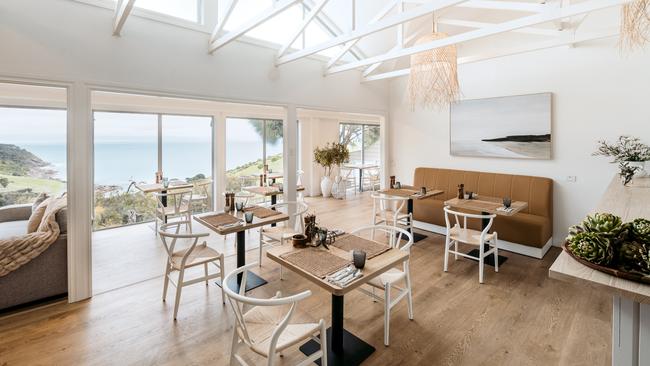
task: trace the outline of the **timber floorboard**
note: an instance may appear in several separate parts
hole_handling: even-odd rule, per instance
[[[485,285],[478,284],[478,265],[466,259],[450,260],[449,273],[442,272],[444,237],[427,232],[429,238],[415,244],[412,250],[411,271],[413,282],[415,320],[408,321],[405,300],[394,308],[391,317],[391,346],[383,347],[383,306],[358,292],[345,296],[345,327],[378,349],[363,365],[611,365],[611,298],[588,288],[582,288],[548,278],[548,269],[561,249],[553,247],[542,261],[507,252],[509,259],[496,274],[491,267],[485,267]],[[173,286],[166,303],[161,301],[163,275],[152,272],[156,265],[162,271],[162,262],[155,262],[133,279],[148,271],[154,276],[131,285],[121,283],[115,290],[108,289],[86,301],[73,304],[57,304],[27,312],[0,317],[0,365],[224,365],[228,364],[233,325],[233,312],[222,304],[220,289],[213,283],[184,288],[177,322],[173,321]],[[288,294],[311,288],[313,295],[299,306],[295,320],[323,319],[330,323],[330,294],[286,269],[283,281],[279,280],[279,266],[265,258],[259,272],[270,283],[253,291],[252,295],[270,297],[279,289]],[[320,223],[330,228],[352,229],[370,223],[372,204],[368,193],[342,201],[318,198],[308,199],[309,211],[316,213]],[[228,270],[235,267],[234,246],[221,240]],[[294,364],[303,356],[293,347],[280,361],[280,365]],[[111,251],[106,247],[101,253],[108,257],[94,259],[121,265],[118,258],[110,259]],[[257,251],[252,243],[247,254],[248,262],[257,261]],[[246,351],[244,356],[252,364],[260,364],[262,359]],[[154,251],[149,251],[151,262],[158,260]],[[152,234],[148,242],[141,245],[153,245],[155,238]],[[139,245],[136,240],[128,245]]]

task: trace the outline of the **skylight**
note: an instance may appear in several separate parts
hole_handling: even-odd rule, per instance
[[[202,8],[201,4],[202,0],[137,0],[134,7],[148,10],[186,20],[197,23],[202,23],[202,15],[201,17]]]

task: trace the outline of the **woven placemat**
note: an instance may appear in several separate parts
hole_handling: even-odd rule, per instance
[[[351,261],[332,254],[329,252],[321,249],[307,248],[283,254],[281,257],[288,262],[301,269],[319,278],[324,278],[328,275],[337,271],[351,264]]]
[[[219,227],[223,225],[233,224],[240,221],[239,219],[229,214],[225,213],[219,213],[219,214],[200,217],[203,221],[214,227]]]
[[[244,212],[253,212],[253,215],[261,219],[266,218],[280,214],[282,212],[259,206],[254,206],[252,207],[246,208],[245,207]]]
[[[383,244],[354,235],[346,235],[336,239],[336,242],[332,244],[334,246],[344,251],[348,252],[354,250],[361,250],[366,252],[366,258],[370,259],[379,255],[389,250],[391,248],[387,245]]]
[[[389,188],[391,189],[386,189],[380,192],[387,195],[403,197],[409,197],[419,192],[414,190],[407,189],[401,188],[403,189],[395,189]]]

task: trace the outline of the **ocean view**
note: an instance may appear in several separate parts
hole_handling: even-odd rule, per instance
[[[100,143],[95,145],[95,185],[117,185],[125,187],[129,185],[130,180],[150,182],[154,180],[157,167],[157,148],[156,143],[138,142],[128,143]],[[210,143],[177,142],[163,144],[163,170],[166,177],[183,179],[200,174],[211,176],[211,160],[212,148]],[[16,144],[33,153],[43,160],[51,164],[52,169],[57,171],[53,178],[65,180],[66,154],[65,144]],[[242,141],[227,146],[227,169],[229,170],[261,158],[262,150],[260,144],[255,142]],[[269,156],[282,152],[282,144],[267,147]]]

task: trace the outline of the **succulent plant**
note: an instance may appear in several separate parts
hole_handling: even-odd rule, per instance
[[[650,253],[648,245],[646,245],[637,241],[629,241],[621,244],[618,254],[618,263],[620,268],[626,271],[637,272],[646,275],[650,275]]]
[[[609,238],[601,233],[589,232],[579,232],[568,240],[568,247],[574,255],[593,263],[603,265],[609,265],[613,260],[614,256],[614,252]]]
[[[595,214],[587,216],[583,222],[582,225],[587,232],[595,233],[599,233],[605,235],[609,237],[613,237],[618,235],[622,227],[622,221],[620,217],[609,213],[595,213]]]
[[[646,245],[650,246],[650,220],[643,218],[638,218],[629,223],[629,233],[632,240],[638,241]]]

